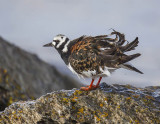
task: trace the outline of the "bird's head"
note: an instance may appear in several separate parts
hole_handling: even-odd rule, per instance
[[[44,45],[42,46],[47,47],[55,47],[58,51],[62,51],[64,53],[68,51],[68,45],[70,41],[69,42],[69,38],[64,35],[60,34],[58,35],[57,35],[54,37],[52,42]]]

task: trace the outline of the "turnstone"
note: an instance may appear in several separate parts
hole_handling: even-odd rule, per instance
[[[70,70],[74,73],[79,77],[86,78],[92,78],[91,84],[90,85],[85,87],[81,87],[81,90],[92,90],[98,88],[102,77],[110,76],[112,72],[116,70],[116,69],[123,68],[127,69],[143,74],[142,72],[130,64],[128,62],[140,56],[142,54],[138,53],[131,55],[127,55],[124,53],[135,49],[136,45],[137,47],[139,42],[138,37],[133,41],[129,43],[129,42],[125,40],[125,35],[114,30],[108,35],[102,35],[91,37],[93,36],[82,36],[78,38],[71,41],[70,42],[69,38],[64,35],[60,34],[54,37],[53,41],[52,42],[45,45],[44,46],[44,47],[48,47],[53,46],[58,51],[61,56],[61,57]],[[99,77],[99,79],[96,85],[93,85],[94,80]]]

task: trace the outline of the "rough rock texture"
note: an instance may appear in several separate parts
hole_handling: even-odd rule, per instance
[[[26,93],[22,91],[21,87],[15,80],[11,80],[10,76],[7,71],[8,70],[0,68],[0,111],[2,111],[8,106],[14,102],[21,100],[34,99],[34,97],[30,96]]]
[[[35,55],[27,52],[9,43],[0,37],[0,67],[7,70],[9,74],[11,79],[16,81],[21,87],[22,91],[32,95],[32,96],[37,97],[38,97],[54,90],[67,89],[71,89],[75,87],[79,87],[80,85],[78,82],[66,76],[61,74],[52,66],[46,63],[41,60]]]
[[[24,124],[59,124],[63,123],[68,124],[82,123],[89,124],[93,123],[110,124],[116,124],[120,123],[125,124],[135,123],[150,124],[160,124],[160,87],[154,87],[138,88],[128,85],[109,85],[102,83],[99,89],[92,91],[80,91],[79,89],[67,90],[56,91],[40,97],[39,99],[32,101],[28,101],[24,102],[22,101],[15,103],[11,105],[2,112],[0,114],[0,123],[4,124],[5,123],[9,124],[14,123],[19,124],[23,123]]]

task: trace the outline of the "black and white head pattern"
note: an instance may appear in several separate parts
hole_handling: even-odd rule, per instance
[[[57,50],[61,50],[64,54],[65,53],[68,51],[68,45],[70,41],[69,38],[68,38],[64,35],[60,34],[56,36],[55,36],[52,42],[52,44]]]

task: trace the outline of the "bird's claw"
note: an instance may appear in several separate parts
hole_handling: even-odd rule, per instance
[[[89,91],[97,89],[99,86],[93,85],[92,86],[88,85],[85,87],[81,87],[80,90],[87,91]]]

